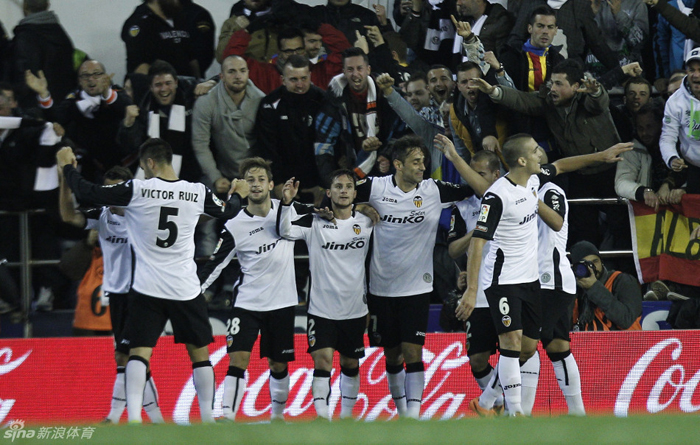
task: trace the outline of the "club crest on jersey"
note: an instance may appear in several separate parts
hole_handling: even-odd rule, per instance
[[[544,283],[548,283],[550,282],[552,277],[551,276],[549,273],[546,272],[541,275],[541,282]]]
[[[426,272],[423,276],[423,278],[424,282],[429,283],[433,282],[432,281],[432,277],[431,274],[427,273]]]
[[[140,30],[141,29],[137,26],[135,25],[130,28],[129,33],[131,37],[135,37],[139,34]]]
[[[354,224],[353,226],[353,230],[356,235],[359,235],[361,232],[361,228],[359,224]]]
[[[482,222],[483,223],[487,221],[488,216],[490,209],[490,205],[486,204],[482,204],[480,214],[478,218],[478,222]]]
[[[421,208],[423,201],[421,196],[415,196],[413,200],[414,205],[418,208]]]
[[[310,347],[313,347],[315,345],[316,341],[316,340],[315,336],[311,335],[308,338],[308,342]]]
[[[506,328],[510,326],[511,324],[511,317],[507,315],[504,315],[502,318],[502,322],[503,324]]]
[[[229,335],[227,335],[226,338],[226,342],[228,347],[230,348],[232,346],[233,342],[233,336]]]

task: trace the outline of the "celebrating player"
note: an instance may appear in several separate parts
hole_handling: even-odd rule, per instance
[[[241,273],[234,287],[234,304],[228,325],[227,350],[229,357],[229,369],[224,381],[224,391],[222,405],[225,419],[234,420],[240,405],[246,385],[245,372],[249,364],[252,350],[260,332],[260,358],[267,357],[270,370],[269,386],[272,403],[271,420],[282,420],[289,392],[288,362],[294,361],[294,333],[295,307],[297,303],[294,262],[294,242],[280,237],[276,228],[280,201],[271,198],[270,193],[274,187],[269,163],[259,157],[244,159],[240,165],[240,175],[250,188],[247,207],[234,218],[226,222],[218,246],[211,259],[200,272],[203,292],[210,286],[237,253]]]
[[[356,195],[354,175],[350,170],[337,170],[331,174],[330,188],[326,192],[331,201],[334,222],[330,222],[317,215],[308,213],[298,219],[294,206],[290,205],[299,188],[299,183],[292,178],[284,184],[280,223],[280,234],[289,239],[304,239],[308,245],[311,276],[311,286],[308,313],[308,349],[314,361],[314,373],[312,388],[315,409],[319,417],[329,419],[333,416],[329,411],[330,383],[334,350],[340,353],[341,418],[351,418],[359,389],[359,359],[364,357],[364,334],[368,310],[366,302],[365,271],[365,258],[368,251],[372,225],[370,218],[353,210],[353,202]]]
[[[201,214],[227,219],[235,216],[240,209],[240,199],[247,196],[247,184],[236,180],[232,185],[228,202],[223,204],[204,184],[180,181],[172,168],[172,149],[165,141],[155,138],[147,141],[140,147],[139,160],[147,179],[130,181],[110,186],[100,186],[84,180],[76,170],[77,160],[71,149],[66,146],[57,153],[57,166],[62,170],[66,182],[80,201],[124,207],[128,237],[134,252],[135,263],[128,316],[121,344],[128,346],[130,356],[125,370],[127,407],[129,422],[140,423],[147,372],[152,351],[169,318],[172,324],[176,343],[185,343],[193,368],[193,379],[198,398],[202,422],[213,422],[212,410],[215,382],[213,368],[209,360],[208,345],[213,339],[204,297],[201,293],[194,260],[194,229]]]

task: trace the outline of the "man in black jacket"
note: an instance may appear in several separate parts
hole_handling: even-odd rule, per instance
[[[34,74],[43,71],[56,97],[62,99],[76,87],[73,57],[74,50],[72,42],[59,22],[55,13],[48,10],[49,6],[48,0],[24,0],[23,7],[25,16],[14,29],[12,71],[13,82],[23,83],[26,71],[30,70]],[[26,91],[21,94],[20,101],[23,106],[27,108],[36,106],[36,100],[27,95]]]
[[[314,144],[315,140],[315,119],[322,106],[325,92],[311,83],[309,60],[305,56],[291,55],[285,62],[282,69],[282,85],[264,98],[261,102],[256,120],[257,150],[262,156],[272,161],[272,170],[274,178],[286,178],[295,177],[301,183],[302,193],[313,193],[313,197],[306,196],[303,202],[313,202],[318,206],[325,192],[320,186],[320,180],[315,160]],[[281,180],[275,191],[280,198],[283,184]]]

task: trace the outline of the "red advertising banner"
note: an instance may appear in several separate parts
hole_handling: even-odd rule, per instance
[[[700,245],[700,239],[690,239],[690,235],[700,223],[700,195],[686,195],[682,197],[681,205],[661,206],[657,212],[652,208],[635,201],[629,201],[629,213],[635,262],[640,282],[647,283],[658,280],[668,280],[693,286],[700,286]]]
[[[626,415],[633,413],[694,412],[700,410],[700,356],[694,352],[700,349],[700,331],[572,333],[572,348],[581,372],[584,402],[588,413]],[[111,341],[105,338],[62,338],[0,341],[0,425],[19,419],[29,424],[93,423],[102,420],[109,410],[115,369]],[[447,419],[473,415],[468,409],[468,401],[480,393],[472,376],[464,349],[464,336],[459,334],[428,334],[424,356],[426,385],[421,418]],[[189,361],[183,345],[174,345],[171,337],[162,337],[156,349],[151,365],[158,389],[162,411],[166,419],[181,423],[198,422],[199,416]],[[369,347],[361,365],[361,388],[354,416],[365,420],[388,419],[395,416],[385,377],[382,350]],[[313,366],[309,355],[305,353],[305,335],[296,335],[297,360],[290,365],[290,392],[286,414],[288,420],[315,418],[311,392]],[[266,361],[259,360],[256,348],[248,375],[248,386],[237,418],[242,421],[269,420],[270,402]],[[542,367],[534,415],[565,414],[566,405],[555,379],[551,364],[544,353],[540,350]],[[217,337],[210,350],[217,377],[215,415],[221,415],[220,402],[228,363],[224,337]],[[339,407],[338,371],[334,370],[331,381],[333,393],[330,401],[331,409],[337,414]]]

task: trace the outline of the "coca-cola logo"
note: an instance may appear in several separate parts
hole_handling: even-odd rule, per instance
[[[0,376],[8,374],[17,368],[28,358],[32,351],[32,350],[27,351],[25,354],[15,360],[12,360],[12,356],[13,352],[11,348],[6,347],[1,349],[0,350]],[[17,400],[11,399],[5,399],[0,398],[0,423],[2,423],[5,419]]]
[[[696,371],[694,375],[686,380],[690,374],[681,363],[675,363],[667,367],[657,378],[653,385],[645,384],[642,388],[651,388],[648,394],[642,394],[646,399],[646,408],[648,412],[653,413],[661,412],[678,400],[678,408],[684,412],[694,412],[700,410],[700,405],[693,405],[693,397],[700,381],[700,368]],[[631,404],[641,380],[653,376],[656,368],[666,366],[671,362],[679,361],[683,348],[683,343],[677,338],[668,338],[659,342],[644,353],[630,370],[621,386],[616,399],[614,410],[614,415],[624,417],[628,415]]]
[[[424,348],[425,376],[425,391],[423,397],[422,418],[427,419],[440,415],[440,419],[445,419],[463,416],[466,394],[447,391],[443,388],[457,369],[465,365],[469,360],[462,342],[453,342],[436,354]],[[396,414],[387,386],[383,353],[381,348],[367,348],[365,357],[360,360],[360,371],[362,382],[355,409],[355,417],[368,421],[393,418]],[[315,413],[311,389],[314,369],[301,366],[295,369],[290,368],[290,392],[285,412],[288,417],[314,417]],[[269,417],[270,407],[268,388],[269,370],[252,376],[248,375],[249,380],[238,414],[238,419]],[[181,389],[173,413],[173,421],[184,424],[189,423],[196,396],[193,380],[190,376]],[[331,375],[331,397],[329,401],[329,409],[331,413],[339,409],[340,395],[340,384],[339,373],[334,369]],[[222,415],[221,406],[224,385],[222,381],[218,386],[215,395],[214,417]],[[226,355],[226,346],[215,351],[210,357],[212,364],[215,368]]]

